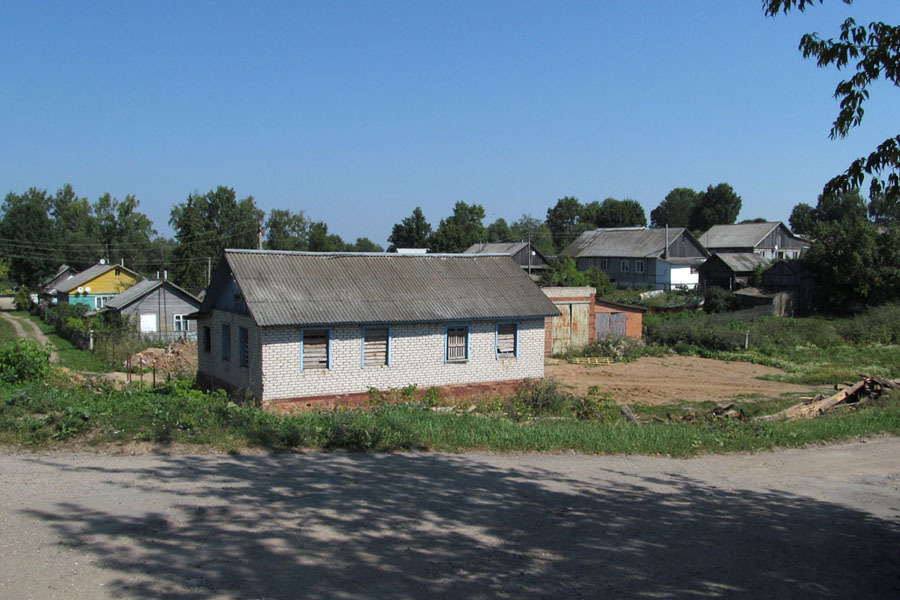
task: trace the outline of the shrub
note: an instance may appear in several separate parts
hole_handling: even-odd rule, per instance
[[[15,308],[20,311],[29,311],[32,305],[30,293],[28,289],[24,287],[20,287],[14,298]]]
[[[710,287],[707,292],[704,299],[704,303],[703,307],[705,312],[710,313],[719,313],[734,310],[737,304],[735,294],[720,287]]]
[[[18,383],[28,381],[40,381],[46,377],[50,369],[49,363],[50,351],[43,346],[30,340],[20,339],[15,342],[3,345],[0,349],[0,380],[9,383]]]
[[[555,415],[560,415],[571,402],[571,396],[563,391],[560,383],[554,379],[550,378],[541,381],[527,382],[520,386],[513,397],[508,400],[506,404],[507,414],[510,418],[517,421],[526,420],[534,416]]]

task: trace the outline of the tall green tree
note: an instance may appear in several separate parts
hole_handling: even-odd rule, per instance
[[[815,228],[817,222],[815,208],[805,203],[800,203],[795,205],[789,218],[789,222],[792,232],[796,234],[808,236],[812,234]]]
[[[264,227],[267,233],[265,248],[272,250],[278,250],[301,251],[309,249],[309,234],[310,222],[304,215],[303,210],[295,214],[289,210],[272,209]]]
[[[97,220],[94,216],[92,207],[87,198],[78,197],[70,184],[65,184],[50,200],[50,213],[54,228],[53,243],[59,243],[64,250],[63,259],[67,264],[80,271],[97,263],[99,258],[106,256],[105,248],[102,244]]]
[[[98,198],[93,207],[99,233],[99,240],[108,259],[115,263],[124,262],[125,266],[136,271],[146,271],[148,266],[146,258],[150,256],[151,240],[156,234],[151,221],[145,214],[138,211],[139,201],[131,194],[121,201],[107,193]]]
[[[384,253],[384,248],[380,245],[375,243],[364,236],[363,238],[357,238],[355,243],[347,245],[346,250],[352,252],[365,252]]]
[[[638,226],[646,226],[647,222],[645,213],[642,206],[636,201],[631,199],[618,200],[614,198],[607,198],[602,203],[594,202],[584,205],[581,217],[581,223],[587,226],[595,226],[601,228],[629,227]]]
[[[504,218],[499,218],[486,228],[486,240],[489,242],[496,242],[500,243],[522,241],[515,238],[512,231]]]
[[[393,226],[392,232],[388,238],[388,242],[390,242],[389,251],[393,252],[400,248],[427,248],[432,231],[432,227],[426,219],[420,207],[416,207],[411,216],[404,219],[399,223]]]
[[[582,220],[584,212],[582,204],[577,198],[567,196],[557,200],[556,204],[547,211],[546,222],[551,231],[555,252],[559,252],[573,241],[578,234],[591,227],[591,223],[585,224]]]
[[[831,128],[830,137],[834,139],[846,137],[852,129],[862,123],[865,102],[869,99],[870,88],[882,78],[895,87],[900,86],[900,26],[877,22],[861,25],[849,17],[841,24],[838,38],[823,39],[816,33],[805,34],[800,40],[799,48],[805,58],[814,58],[820,68],[835,66],[839,71],[846,68],[854,71],[852,75],[837,84],[834,95],[839,101],[840,108]],[[870,198],[882,197],[884,202],[893,205],[900,203],[900,135],[893,135],[880,144],[870,153],[853,161],[844,173],[838,175],[826,183],[823,193],[831,196],[861,188],[868,177]],[[818,3],[822,4],[825,0],[763,0],[763,9],[766,15],[772,17],[795,9],[802,12]],[[851,4],[853,0],[842,0],[846,4]]]
[[[484,208],[477,204],[469,205],[464,202],[460,201],[455,204],[453,214],[446,218],[441,220],[438,227],[430,238],[429,245],[433,251],[438,252],[460,253],[475,243],[485,240],[485,229],[482,222],[485,216]]]
[[[309,250],[317,252],[340,252],[345,251],[346,246],[341,237],[336,234],[329,234],[327,224],[323,222],[312,222],[309,227]]]
[[[513,222],[510,226],[510,230],[513,238],[511,241],[530,241],[534,248],[546,257],[553,256],[555,252],[553,243],[552,232],[547,224],[528,214],[523,214],[519,219]]]
[[[694,231],[703,232],[715,225],[734,224],[741,209],[742,200],[727,183],[721,183],[715,186],[710,185],[705,191],[700,194],[689,221],[689,228]]]
[[[844,222],[850,220],[865,220],[867,216],[867,206],[859,191],[855,189],[836,193],[824,193],[819,196],[815,212],[817,222]]]
[[[651,226],[655,228],[662,228],[666,226],[675,227],[688,227],[691,214],[698,200],[699,194],[691,188],[673,188],[666,196],[659,206],[650,212]]]
[[[54,244],[54,234],[53,225],[49,215],[50,199],[45,191],[30,187],[24,194],[18,195],[11,192],[5,198],[0,211],[2,215],[0,222],[0,254],[9,261],[9,278],[30,289],[35,289],[39,283],[54,273],[61,259],[61,253]]]

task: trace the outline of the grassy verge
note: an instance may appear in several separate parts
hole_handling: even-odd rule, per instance
[[[104,362],[103,358],[92,352],[79,349],[70,342],[56,334],[53,327],[36,316],[23,312],[13,313],[28,319],[35,323],[46,336],[54,347],[59,359],[59,365],[73,370],[93,372],[108,372],[116,369]]]
[[[595,411],[587,421],[566,416],[534,417],[518,422],[498,414],[436,412],[418,404],[382,404],[369,411],[321,411],[282,416],[229,402],[224,394],[206,394],[189,388],[182,381],[157,392],[63,387],[62,383],[36,383],[18,386],[0,385],[0,443],[39,446],[76,441],[97,444],[139,441],[205,444],[224,450],[258,447],[280,450],[307,448],[370,450],[427,449],[446,451],[486,450],[493,451],[574,451],[602,454],[657,454],[685,456],[709,452],[753,450],[794,446],[882,433],[900,434],[900,399],[887,399],[869,408],[802,422],[779,423],[727,420],[630,424],[608,407]]]
[[[17,338],[16,330],[12,323],[3,318],[0,321],[0,344],[6,344],[4,343],[14,342]]]

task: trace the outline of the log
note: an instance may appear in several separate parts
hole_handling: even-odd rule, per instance
[[[865,379],[825,399],[809,403],[802,403],[790,407],[772,415],[765,415],[756,418],[759,420],[767,421],[770,420],[785,420],[817,417],[856,394],[865,387],[869,380]]]
[[[639,423],[635,415],[628,405],[622,405],[620,411],[626,418],[630,422],[635,424]]]

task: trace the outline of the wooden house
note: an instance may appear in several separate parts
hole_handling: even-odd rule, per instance
[[[598,267],[619,287],[643,288],[667,290],[672,289],[691,289],[697,287],[699,280],[697,269],[710,254],[686,228],[649,229],[642,227],[600,229],[584,232],[560,253],[560,257],[571,257],[575,259],[578,270],[586,270],[592,267]]]
[[[196,321],[187,319],[187,315],[195,312],[199,309],[201,302],[198,298],[168,280],[143,280],[108,300],[101,311],[134,317],[136,326],[142,337],[164,341],[179,339],[196,340]]]
[[[72,267],[66,264],[62,264],[53,276],[41,284],[40,294],[40,298],[53,304],[57,303],[58,286],[77,274],[76,270]]]
[[[274,410],[364,402],[370,389],[385,390],[413,385],[423,390],[436,385],[451,395],[492,392],[543,377],[544,319],[559,311],[508,255],[325,253],[241,250],[226,250],[197,314],[199,338],[198,380],[203,386],[246,390]]]
[[[544,270],[550,267],[549,261],[529,242],[514,242],[510,243],[476,243],[464,251],[465,254],[503,254],[511,256],[516,263],[535,280],[539,279]]]
[[[700,236],[699,241],[710,253],[751,253],[760,255],[770,260],[799,258],[809,243],[795,235],[782,222],[767,222],[763,223],[747,223],[728,225],[716,225]]]
[[[755,269],[769,264],[772,260],[759,254],[749,253],[718,253],[713,255],[698,268],[701,286],[704,290],[713,287],[719,287],[729,290],[735,290],[748,286]]]
[[[86,305],[90,310],[98,310],[104,307],[109,300],[118,294],[123,292],[138,282],[142,277],[126,267],[118,265],[101,263],[93,266],[56,285],[58,303]]]

